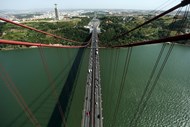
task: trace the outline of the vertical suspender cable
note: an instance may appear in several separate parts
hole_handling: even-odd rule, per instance
[[[111,80],[111,84],[112,88],[115,88],[115,85],[114,87],[116,80],[115,78],[117,74],[118,61],[119,57],[119,51],[121,50],[117,49],[116,50],[116,56],[114,62],[114,67],[113,74],[113,78]],[[108,116],[111,117],[111,115]],[[109,119],[108,118],[108,120],[109,120]],[[110,119],[110,121],[111,121],[111,120]],[[111,125],[111,122],[110,123]]]
[[[48,80],[51,86],[50,86],[52,90],[52,94],[58,102],[58,107],[61,117],[62,120],[65,127],[66,127],[66,123],[62,107],[61,106],[60,100],[59,100],[57,91],[56,90],[55,82],[53,81],[51,73],[50,73],[48,65],[44,55],[43,49],[40,47],[39,46],[39,50],[42,62],[46,73],[48,77]]]
[[[115,107],[114,114],[112,119],[112,123],[111,127],[115,127],[116,119],[116,118],[120,104],[123,91],[124,87],[124,85],[126,78],[128,72],[129,66],[130,61],[132,52],[132,48],[130,48],[132,47],[128,48],[126,60],[125,59],[124,71],[122,77],[121,85],[120,86],[118,95],[116,105],[116,109]]]
[[[5,83],[8,88],[13,95],[16,99],[19,104],[27,116],[28,118],[32,123],[35,127],[41,127],[40,123],[38,121],[32,112],[29,108],[24,99],[18,90],[15,85],[12,81],[10,77],[2,65],[0,63],[0,69],[2,73],[0,73],[0,76]],[[3,72],[5,76],[2,75]]]
[[[164,68],[172,51],[174,46],[174,44],[173,42],[169,49],[162,64],[156,77],[151,88],[149,89],[151,90],[147,93],[147,97],[145,97],[147,90],[150,85],[150,83],[152,79],[155,72],[155,70],[157,67],[157,61],[154,67],[150,77],[149,79],[146,87],[142,97],[138,106],[137,111],[134,116],[130,124],[130,126],[133,126],[133,122],[135,127],[137,126],[137,122],[138,120],[141,116],[147,104],[148,100],[149,100],[154,89],[157,83]],[[186,20],[187,18],[188,12],[188,8],[190,7],[187,7],[185,12],[184,17],[183,19]],[[179,14],[181,10],[180,8],[176,15],[180,15]],[[183,27],[185,21],[182,22],[184,23],[182,23],[180,28],[182,28],[182,25]],[[161,60],[158,60],[160,56],[160,54],[157,60],[158,62]],[[171,27],[174,28],[174,25]],[[143,104],[143,100],[144,98],[144,102]],[[142,108],[140,107],[142,104]],[[175,18],[174,21],[172,22],[175,22]],[[162,53],[162,50],[161,51]]]
[[[145,22],[140,25],[139,25],[136,27],[124,33],[120,34],[120,35],[113,38],[112,41],[124,36],[127,35],[133,31],[134,31],[140,28],[145,25],[146,25],[155,20],[173,11],[181,7],[183,7],[189,4],[190,4],[190,0],[182,0],[181,3],[180,3],[177,5],[162,13],[149,20]]]
[[[155,85],[156,86],[158,81],[165,66],[172,51],[174,46],[174,44],[172,44],[169,49],[163,62],[160,69],[159,70],[159,71],[153,83],[152,87],[151,87],[149,92],[148,93],[147,97],[145,99],[144,104],[143,102],[142,107],[140,111],[139,112],[139,113],[136,118],[134,123],[134,127],[137,127],[137,122],[142,115],[143,112],[147,104],[147,103],[151,96],[154,89],[155,89]]]
[[[130,126],[132,126],[134,120],[138,113],[139,113],[140,107],[142,104],[144,99],[149,87],[150,87],[150,84],[153,77],[158,66],[158,64],[164,51],[166,44],[163,44],[158,56],[153,68],[152,73],[151,71],[150,78],[148,80],[147,84],[145,88],[141,98],[137,106],[137,109],[130,123]]]

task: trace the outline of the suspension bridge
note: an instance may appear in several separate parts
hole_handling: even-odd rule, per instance
[[[82,116],[81,125],[77,126],[86,127],[103,127],[103,115],[102,111],[103,109],[102,102],[104,101],[102,98],[102,89],[100,68],[101,64],[99,58],[99,48],[98,44],[100,40],[98,38],[98,32],[100,21],[96,17],[92,19],[92,33],[91,38],[89,41],[77,46],[58,46],[47,44],[17,41],[0,39],[0,44],[18,45],[33,46],[38,47],[46,73],[47,73],[49,82],[52,82],[52,77],[48,68],[47,62],[44,57],[44,52],[42,47],[55,48],[71,48],[82,49],[78,51],[81,52],[86,48],[90,48],[88,67],[87,77],[86,78],[87,80],[85,86],[85,94],[83,104]],[[128,48],[124,66],[123,70],[123,74],[121,78],[121,83],[119,88],[119,92],[117,96],[117,101],[115,109],[113,113],[112,122],[111,127],[115,127],[117,115],[120,107],[121,99],[125,83],[126,78],[128,74],[129,67],[131,56],[132,58],[133,47],[138,46],[154,44],[161,43],[172,42],[165,54],[166,54],[164,58],[163,55],[166,48],[165,44],[161,48],[150,76],[147,82],[145,89],[139,102],[135,113],[131,120],[129,126],[132,127],[137,127],[137,122],[140,118],[157,83],[164,69],[172,51],[175,45],[173,42],[185,40],[185,41],[190,39],[190,34],[179,35],[153,40],[136,42],[123,45],[116,45],[111,48],[127,47]],[[0,77],[17,101],[31,123],[36,127],[40,127],[42,126],[24,99],[13,81],[12,81],[3,64],[0,63]],[[56,91],[56,87],[54,83],[51,83],[52,93],[56,100],[57,100],[55,108],[49,121],[47,126],[62,126],[67,127],[67,122],[65,118],[65,114],[66,110],[62,105],[69,100],[65,99],[62,99],[62,91],[60,96]],[[190,1],[188,0],[183,0],[182,2],[170,9],[160,14],[138,26],[118,36],[113,38],[112,41],[126,36],[130,33],[173,11],[179,8],[187,6],[189,7]],[[80,43],[80,42],[73,40],[61,37],[29,26],[14,22],[4,18],[0,18],[0,20],[40,33],[59,39],[70,42],[75,43]],[[187,20],[188,12],[184,13],[184,20]],[[162,58],[163,60],[158,71],[156,71]],[[70,91],[71,87],[69,84],[67,89],[66,87],[66,91]],[[59,122],[50,122],[56,119],[60,119]],[[79,59],[81,59],[82,55],[75,56]],[[72,76],[76,76],[76,74],[72,74]],[[153,76],[155,78],[153,81]],[[61,101],[64,100],[64,102]]]

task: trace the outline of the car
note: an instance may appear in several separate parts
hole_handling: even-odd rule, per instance
[[[92,73],[92,69],[88,69],[89,74],[91,71]]]

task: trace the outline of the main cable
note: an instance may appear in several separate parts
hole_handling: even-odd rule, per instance
[[[26,42],[18,41],[8,40],[0,39],[0,44],[4,44],[19,45],[29,46],[44,47],[59,48],[83,48],[88,46],[89,44],[89,42],[85,43],[84,45],[76,46],[71,46],[57,45],[59,46],[55,45],[47,44],[38,43]]]
[[[130,126],[133,126],[133,122],[135,127],[137,126],[137,122],[140,117],[141,117],[144,110],[146,106],[149,99],[150,98],[153,91],[164,68],[173,49],[174,45],[174,44],[173,42],[169,49],[162,64],[156,77],[152,86],[153,87],[151,87],[149,92],[147,93],[149,86],[150,88],[150,84],[153,77],[157,68],[159,62],[163,53],[164,49],[166,45],[166,44],[163,45],[161,49],[158,57],[156,62],[154,66],[151,74],[144,91],[140,101],[137,108],[136,112],[130,123]],[[173,23],[172,26],[172,30],[175,27],[174,24],[176,20],[175,16],[178,16],[180,13],[182,9],[183,8],[179,9],[174,17]],[[187,12],[188,8],[187,10],[188,7],[186,7],[186,11],[185,11],[183,19],[185,20],[187,16]],[[146,92],[148,95],[146,97]],[[144,99],[144,104],[143,102]],[[142,109],[141,107],[142,105]]]
[[[12,21],[5,18],[0,17],[0,20],[13,24],[17,26],[19,26],[33,31],[47,35],[55,38],[70,42],[79,43],[80,43],[80,42],[73,40],[72,40],[59,36],[53,34],[40,30],[37,29],[23,24]]]
[[[187,5],[190,4],[190,0],[183,0],[183,1],[175,6],[164,12],[158,15],[147,21],[145,21],[145,22],[130,30],[119,35],[112,38],[111,41],[117,40],[117,39],[129,34],[130,33],[142,27],[142,26],[146,25],[159,18],[175,10],[179,8]]]

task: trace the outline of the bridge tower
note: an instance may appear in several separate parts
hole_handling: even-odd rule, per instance
[[[57,4],[53,4],[55,5],[55,20],[59,20],[59,16],[58,13]]]

